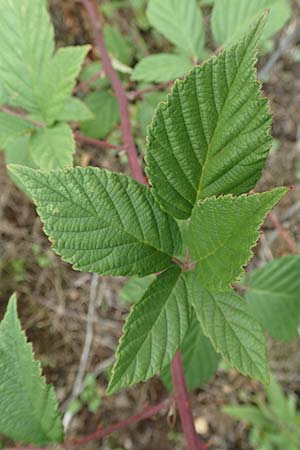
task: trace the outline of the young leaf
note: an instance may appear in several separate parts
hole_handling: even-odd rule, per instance
[[[259,178],[272,142],[269,132],[271,120],[267,100],[261,98],[260,85],[256,80],[254,66],[257,44],[263,29],[266,18],[265,13],[253,24],[245,37],[236,45],[211,59],[202,66],[194,68],[184,81],[177,81],[166,103],[160,103],[148,132],[148,144],[146,153],[147,173],[153,187],[153,192],[157,200],[168,213],[179,219],[185,219],[189,217],[196,200],[217,194],[225,194],[230,193],[239,194],[247,192],[254,187]]]
[[[149,0],[147,14],[150,24],[160,32],[184,53],[197,59],[201,59],[203,51],[205,38],[205,28],[202,14],[195,0],[163,0]]]
[[[61,123],[51,128],[43,128],[37,129],[30,139],[30,152],[33,162],[40,168],[47,169],[62,168],[72,166],[73,160],[73,154],[75,150],[75,142],[71,128],[66,123]]]
[[[17,315],[16,299],[13,295],[9,302],[6,313],[0,325],[0,433],[22,443],[45,445],[63,441],[63,429],[61,419],[57,407],[57,401],[53,387],[47,384],[41,374],[40,364],[33,359],[32,345],[28,344]]]
[[[64,106],[64,108],[60,114],[58,118],[59,121],[71,121],[80,122],[93,119],[93,114],[83,101],[75,97],[71,97]]]
[[[29,122],[18,117],[7,114],[3,112],[0,112],[0,149],[5,149],[9,144],[17,139],[17,138],[30,133],[35,127]]]
[[[216,0],[212,15],[212,31],[215,39],[218,45],[227,45],[233,43],[243,35],[245,28],[247,28],[259,13],[266,9],[270,9],[270,13],[262,37],[264,40],[272,37],[279,29],[283,27],[291,15],[291,8],[288,0],[251,0],[249,3],[249,0]]]
[[[81,128],[85,135],[98,139],[105,138],[110,131],[119,123],[119,111],[116,98],[109,92],[105,90],[96,92],[92,92],[85,97],[85,104],[92,112],[94,116],[94,119],[82,122]]]
[[[173,266],[159,276],[149,287],[141,299],[133,307],[124,327],[124,333],[120,341],[116,354],[116,362],[113,369],[107,393],[111,394],[122,388],[128,387],[140,381],[144,381],[153,376],[170,362],[182,342],[189,325],[189,308],[187,283],[185,277],[178,266]]]
[[[122,63],[126,65],[130,65],[132,57],[132,50],[126,39],[126,36],[122,35],[117,28],[109,25],[104,25],[104,36],[106,47],[110,54]]]
[[[64,260],[71,263],[75,269],[103,274],[120,275],[136,275],[143,276],[160,271],[172,264],[172,256],[181,245],[181,239],[177,223],[162,211],[152,197],[149,188],[124,175],[97,168],[80,168],[51,171],[36,171],[20,166],[11,166],[10,171],[24,183],[37,205],[39,214],[45,225],[45,232],[54,243],[53,248]]]
[[[41,74],[51,58],[54,51],[54,32],[46,7],[45,2],[38,0],[0,0],[0,15],[1,19],[0,36],[0,80],[8,97],[7,102],[12,105],[23,108],[29,111],[37,112],[39,104],[42,99],[37,88]]]
[[[16,164],[24,166],[32,167],[33,168],[37,168],[31,156],[30,151],[30,136],[24,136],[18,138],[7,146],[4,151],[6,164]],[[24,192],[28,195],[29,193],[20,179],[13,174],[8,172],[9,176],[18,187],[18,188]]]
[[[190,59],[183,55],[161,53],[146,57],[143,59],[136,65],[132,74],[132,79],[137,81],[154,82],[164,82],[178,78],[186,74],[193,66],[193,65]]]
[[[269,371],[267,361],[266,347],[265,338],[261,326],[249,312],[245,301],[232,291],[220,292],[210,292],[201,286],[201,284],[195,277],[194,289],[192,300],[198,319],[201,323],[205,335],[208,336],[215,348],[222,356],[229,365],[239,370],[242,374],[247,375],[264,383],[269,382]]]
[[[50,126],[58,119],[70,97],[83,62],[86,55],[90,48],[89,44],[84,46],[68,47],[59,49],[54,56],[50,64],[43,73],[41,85],[44,92],[44,96],[41,109],[43,120]]]
[[[221,290],[228,288],[229,283],[235,281],[241,274],[252,254],[252,250],[259,236],[259,228],[265,216],[287,191],[287,188],[278,188],[268,192],[257,194],[234,197],[230,195],[216,198],[212,197],[196,204],[192,213],[191,220],[188,230],[185,234],[187,244],[190,250],[191,257],[197,262],[196,270],[199,282],[208,289]]]
[[[253,271],[245,276],[243,283],[247,288],[245,296],[249,309],[252,313],[261,323],[264,329],[268,331],[272,337],[288,341],[297,335],[297,327],[299,322],[300,312],[300,300],[299,296],[300,288],[300,255],[290,255],[270,262],[261,268]]]
[[[189,390],[195,389],[208,382],[210,378],[214,375],[218,367],[220,358],[214,349],[209,339],[204,334],[200,323],[197,319],[194,312],[193,314],[189,328],[180,348],[182,357],[186,383]],[[169,367],[167,367],[161,372],[161,376],[165,385],[171,393],[173,389],[171,373]]]

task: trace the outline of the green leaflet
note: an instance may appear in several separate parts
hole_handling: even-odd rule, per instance
[[[155,280],[156,276],[152,274],[142,278],[136,277],[131,277],[123,287],[119,290],[119,295],[121,302],[126,303],[134,303],[138,301],[142,297],[144,293],[153,281]]]
[[[40,0],[0,0],[0,15],[1,19],[0,42],[0,81],[6,97],[5,102],[13,106],[20,107],[33,114],[48,125],[52,125],[57,119],[71,95],[75,80],[79,72],[84,58],[90,46],[67,47],[59,50],[54,54],[54,33],[45,2]]]
[[[248,311],[246,303],[244,300],[232,291],[222,292],[210,292],[201,286],[201,282],[195,277],[194,289],[192,301],[196,314],[206,336],[208,336],[215,348],[222,356],[229,365],[239,370],[242,374],[247,375],[264,383],[269,382],[269,371],[267,361],[265,338],[261,326]]]
[[[119,122],[119,112],[117,100],[111,93],[106,90],[89,93],[85,98],[85,104],[93,113],[94,117],[90,120],[82,122],[81,128],[85,135],[100,139],[106,137]]]
[[[63,441],[63,428],[57,406],[57,402],[53,386],[47,385],[41,374],[40,364],[33,360],[32,346],[26,342],[26,338],[17,315],[16,299],[13,295],[9,302],[5,316],[0,325],[0,433],[20,442],[31,444],[45,445]]]
[[[212,197],[196,204],[193,210],[189,227],[185,234],[185,240],[190,250],[191,258],[197,262],[196,270],[199,282],[208,289],[219,290],[227,289],[229,284],[237,279],[241,274],[252,254],[251,248],[254,247],[259,236],[258,230],[266,215],[289,189],[283,188],[278,188],[268,192],[259,194],[247,195],[236,197],[229,195],[216,198]]]
[[[129,66],[131,62],[132,58],[132,48],[127,41],[125,36],[121,34],[118,28],[108,25],[104,25],[104,37],[107,49],[111,55],[122,63]]]
[[[218,45],[227,45],[237,41],[243,35],[244,31],[251,23],[259,13],[266,9],[270,9],[270,13],[262,37],[264,40],[272,37],[279,29],[283,27],[291,15],[291,8],[288,0],[216,0],[212,15],[212,31],[215,39]]]
[[[147,56],[139,62],[135,67],[132,76],[133,80],[149,82],[166,82],[185,75],[193,66],[193,65],[190,59],[183,55],[179,55],[163,53]]]
[[[186,383],[189,390],[195,389],[208,382],[217,370],[219,363],[219,356],[214,349],[209,339],[204,334],[201,326],[194,313],[193,313],[189,328],[180,348],[185,375]],[[170,393],[173,390],[170,370],[168,366],[161,372],[161,376]]]
[[[147,10],[147,14],[150,24],[160,32],[183,52],[189,56],[199,59],[202,57],[205,38],[205,32],[204,21],[200,10],[197,5],[196,0],[149,0]]]
[[[3,112],[0,112],[0,149],[5,149],[8,145],[19,137],[30,133],[35,127],[29,122],[13,115],[9,115]]]
[[[73,154],[75,150],[75,142],[71,128],[66,123],[60,123],[51,128],[41,128],[36,130],[33,134],[30,140],[30,155],[37,167],[45,169],[63,168],[65,167],[72,166],[73,160]]]
[[[1,19],[0,36],[0,81],[3,86],[8,98],[8,103],[15,106],[21,107],[29,111],[38,112],[45,92],[41,93],[38,88],[42,71],[47,65],[54,51],[54,31],[44,2],[37,0],[9,0],[0,0],[0,15]]]
[[[118,275],[136,275],[143,276],[162,270],[171,265],[172,257],[181,246],[181,239],[178,227],[175,221],[164,213],[155,202],[148,188],[127,176],[92,167],[50,171],[36,171],[20,166],[11,166],[9,171],[22,181],[30,193],[38,207],[38,212],[45,225],[45,232],[54,243],[53,248],[64,260],[71,263],[75,269],[103,274]]]
[[[75,97],[70,97],[66,104],[65,103],[64,108],[61,112],[58,118],[59,121],[72,121],[79,122],[93,119],[93,114],[83,101]]]
[[[184,81],[177,81],[165,103],[161,103],[156,111],[151,125],[148,130],[148,142],[146,154],[147,173],[153,188],[153,193],[160,204],[168,213],[179,219],[185,219],[189,217],[197,199],[201,199],[215,194],[228,193],[240,194],[251,190],[259,178],[272,142],[269,132],[271,121],[267,100],[261,98],[260,85],[256,80],[254,65],[257,43],[262,33],[266,18],[265,13],[252,25],[248,33],[239,43],[215,57],[211,58],[202,66],[195,67]]]
[[[116,352],[116,362],[114,366],[107,393],[111,394],[122,388],[130,386],[140,381],[144,381],[153,376],[164,367],[170,363],[176,351],[179,347],[186,333],[189,323],[189,309],[187,280],[178,266],[173,266],[159,276],[149,287],[141,299],[133,307],[124,327],[124,332]]]
[[[253,271],[245,276],[241,283],[247,288],[245,296],[249,309],[252,313],[261,323],[264,329],[268,331],[270,335],[287,342],[297,335],[297,329],[300,317],[300,299],[299,295],[300,289],[300,255],[290,255],[270,262],[261,268]]]

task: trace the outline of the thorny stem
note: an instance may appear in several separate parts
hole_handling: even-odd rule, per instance
[[[285,241],[289,249],[292,253],[299,253],[298,250],[296,243],[294,241],[288,233],[283,227],[280,222],[276,214],[270,211],[269,216],[269,217],[281,238]]]
[[[106,140],[100,140],[88,137],[81,134],[77,131],[75,131],[74,136],[77,142],[80,143],[84,143],[89,144],[93,146],[103,148],[120,150],[124,148],[123,146],[112,144]]]
[[[95,41],[100,53],[102,60],[104,69],[111,82],[119,107],[121,124],[121,128],[124,144],[128,153],[128,160],[131,171],[134,178],[141,183],[145,183],[145,178],[139,164],[137,151],[131,129],[131,127],[128,100],[120,79],[117,73],[113,67],[106,46],[101,28],[102,18],[100,11],[98,12],[92,0],[80,0],[86,10],[95,35]]]

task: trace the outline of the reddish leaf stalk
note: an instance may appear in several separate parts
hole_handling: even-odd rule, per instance
[[[107,50],[101,28],[102,18],[101,14],[97,10],[92,0],[80,0],[86,10],[95,35],[95,41],[100,53],[105,71],[110,80],[118,102],[120,114],[121,128],[124,144],[128,153],[128,160],[131,171],[134,178],[141,183],[145,183],[145,178],[139,164],[137,151],[131,129],[131,127],[128,100],[120,79],[117,73],[113,67]]]
[[[298,253],[298,249],[296,244],[294,241],[285,229],[284,229],[275,213],[271,212],[270,211],[269,216],[269,217],[281,238],[285,241],[289,249],[292,253]]]
[[[120,150],[125,148],[119,145],[115,145],[105,140],[100,140],[91,138],[83,135],[76,131],[74,134],[75,140],[79,143],[84,143],[89,144],[96,147],[111,149],[115,149]]]
[[[174,395],[178,408],[181,420],[183,430],[186,440],[188,450],[204,450],[208,448],[207,445],[201,442],[195,430],[193,418],[191,409],[188,397],[186,384],[184,374],[181,353],[177,351],[173,360],[171,364],[171,370],[173,383]]]

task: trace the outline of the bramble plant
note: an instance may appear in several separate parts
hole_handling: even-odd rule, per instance
[[[227,43],[229,36],[215,34],[217,42],[226,44],[224,50],[201,65],[195,65],[183,80],[177,80],[167,98],[158,105],[148,130],[145,156],[147,181],[139,163],[130,123],[127,97],[106,48],[97,13],[90,0],[81,0],[92,23],[103,64],[119,105],[122,137],[133,177],[96,167],[71,167],[73,148],[64,154],[68,147],[59,136],[60,147],[48,137],[63,128],[72,133],[64,121],[73,120],[73,112],[85,109],[70,95],[88,47],[64,49],[53,55],[53,36],[43,0],[28,0],[28,9],[20,7],[20,0],[0,1],[0,13],[5,12],[8,24],[12,19],[14,6],[22,22],[22,14],[36,7],[34,15],[28,17],[36,34],[24,41],[23,47],[8,66],[0,65],[0,79],[4,87],[5,103],[29,112],[23,119],[3,113],[0,117],[0,136],[9,162],[10,146],[30,148],[30,154],[38,156],[33,165],[29,160],[9,165],[9,172],[33,199],[54,251],[77,270],[105,275],[134,277],[123,294],[126,302],[131,288],[142,292],[127,317],[106,393],[111,394],[160,374],[177,403],[188,450],[208,448],[196,435],[186,392],[206,382],[217,370],[220,358],[243,374],[264,383],[270,380],[264,331],[269,331],[272,336],[287,340],[296,335],[300,311],[296,296],[300,257],[293,255],[274,261],[241,279],[259,237],[259,230],[266,216],[289,189],[284,187],[261,193],[251,193],[260,178],[272,143],[270,134],[271,118],[267,99],[262,97],[260,84],[256,78],[255,62],[259,40],[273,34],[264,30],[268,12],[261,13],[253,20],[257,9],[251,10],[244,23],[252,22],[244,36],[236,28],[237,41]],[[1,389],[0,414],[9,405],[11,414],[1,414],[0,433],[25,444],[45,445],[63,442],[62,425],[52,387],[46,385],[21,331],[16,312],[16,299],[12,298],[0,327],[0,385]],[[190,16],[193,40],[186,42],[176,30],[164,23],[172,2],[163,2],[166,12],[158,10],[161,2],[150,0],[148,10],[149,21],[183,52],[191,61],[180,74],[173,72],[174,77],[183,75],[204,53],[204,35],[203,26],[194,34],[194,22],[201,21],[200,9],[196,14],[194,1],[180,3],[184,15]],[[132,423],[155,413],[168,403],[164,402],[133,417]],[[43,52],[35,44],[35,36],[47,30],[47,44]],[[214,7],[214,29],[220,31],[217,26],[221,3],[217,0]],[[63,444],[67,446],[80,446],[92,440],[85,437]],[[10,44],[7,30],[1,29],[7,52],[16,46]],[[273,325],[285,313],[290,329]],[[25,69],[30,72],[30,82],[13,78]],[[245,288],[245,300],[234,290],[234,282]],[[283,272],[290,275],[285,285],[276,281]],[[49,162],[49,141],[58,156]],[[98,439],[109,433],[101,428],[93,436]],[[88,123],[86,130],[93,134],[93,124]],[[33,124],[37,121],[44,125],[40,128]],[[49,82],[52,89],[44,94]],[[270,295],[261,297],[262,289]],[[6,130],[13,130],[8,139]]]

